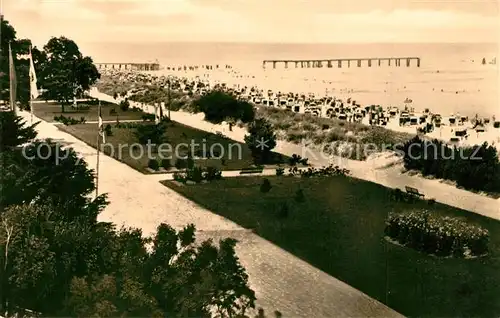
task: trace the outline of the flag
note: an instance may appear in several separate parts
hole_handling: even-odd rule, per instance
[[[98,114],[99,118],[98,119],[98,130],[99,134],[102,138],[102,143],[106,143],[105,138],[105,134],[103,122],[102,116],[101,105],[101,101],[99,100],[98,110]]]
[[[31,47],[30,46],[29,51],[30,69],[29,73],[30,77],[30,96],[31,100],[38,98],[39,94],[37,84],[37,79],[33,60],[31,51]]]
[[[154,104],[155,118],[155,122],[157,125],[160,121],[158,109],[159,106],[158,103],[156,103]]]
[[[10,104],[11,110],[15,112],[16,100],[16,95],[17,83],[15,69],[12,53],[10,41],[9,44],[9,69],[10,89]]]

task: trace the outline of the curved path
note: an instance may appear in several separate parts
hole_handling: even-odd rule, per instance
[[[100,165],[99,188],[102,193],[108,193],[110,204],[99,216],[99,220],[112,222],[118,225],[141,228],[145,235],[152,234],[159,223],[164,222],[176,228],[181,228],[189,223],[194,223],[198,231],[198,239],[232,237],[238,239],[237,254],[248,273],[250,284],[257,294],[257,307],[263,307],[269,315],[277,309],[286,317],[402,317],[398,313],[370,297],[321,271],[236,224],[213,213],[199,206],[159,183],[157,176],[147,176],[140,173],[108,156],[100,155]],[[40,138],[48,138],[68,144],[85,159],[91,169],[96,169],[96,150],[85,144],[74,137],[57,129],[55,125],[42,121],[37,127]],[[26,112],[18,112],[26,121],[30,122],[30,114]]]
[[[457,188],[440,180],[432,180],[401,173],[402,165],[397,163],[395,158],[381,156],[364,161],[351,160],[334,156],[323,155],[310,147],[279,141],[274,151],[290,156],[295,153],[308,158],[312,165],[324,166],[332,163],[349,169],[354,177],[383,185],[387,187],[404,189],[405,186],[410,186],[418,189],[428,197],[445,204],[477,213],[492,218],[500,220],[500,199],[496,199]],[[236,141],[243,142],[246,132],[243,128],[235,127],[230,131],[221,125],[215,125],[203,120],[203,114],[194,114],[181,111],[171,111],[172,120],[202,130],[213,132],[219,131],[228,137]],[[90,95],[111,102],[116,102],[112,97],[94,90]],[[146,105],[143,110],[150,113],[154,113],[154,108]],[[142,108],[139,103],[131,102],[131,105]]]

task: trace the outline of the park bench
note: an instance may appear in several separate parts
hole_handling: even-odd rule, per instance
[[[405,189],[408,194],[421,198],[423,198],[425,195],[421,193],[420,193],[418,189],[407,186],[405,186]]]
[[[239,174],[245,174],[262,173],[263,171],[263,167],[251,167],[247,168],[243,168],[240,172]]]

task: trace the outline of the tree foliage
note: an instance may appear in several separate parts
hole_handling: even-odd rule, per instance
[[[469,147],[457,148],[451,148],[443,142],[438,140],[422,140],[417,136],[407,142],[398,150],[403,155],[405,168],[420,171],[425,175],[431,175],[439,178],[456,181],[458,186],[473,190],[478,190],[496,192],[500,192],[500,164],[496,148],[486,143]]]
[[[152,145],[158,145],[166,141],[165,133],[166,133],[166,122],[162,122],[157,124],[149,124],[139,125],[134,133],[135,136],[141,145],[147,145],[149,141]]]
[[[11,149],[18,146],[28,142],[32,140],[36,137],[35,127],[39,124],[37,123],[27,126],[25,121],[14,113],[15,112],[0,112],[0,152],[6,151],[7,149]]]
[[[9,60],[8,56],[9,44],[10,42],[16,73],[17,84],[16,93],[16,100],[24,107],[28,107],[30,98],[29,77],[29,60],[23,57],[29,53],[29,48],[32,44],[31,40],[27,39],[17,39],[17,33],[12,25],[11,26],[7,20],[1,20],[1,38],[0,42],[2,55],[0,59],[0,100],[9,100],[10,96],[9,73]],[[36,47],[32,47],[32,53],[35,66],[39,65],[41,53]]]
[[[67,104],[76,95],[78,96],[88,89],[101,77],[91,58],[83,56],[75,42],[67,38],[63,37],[56,38],[52,37],[44,47],[43,57],[43,61],[40,65],[40,85],[46,90],[42,96],[46,99],[56,100],[62,103],[62,110],[64,113],[64,104]]]
[[[238,100],[233,96],[218,90],[216,90],[200,97],[194,101],[195,110],[201,112],[205,113],[205,120],[214,123],[221,123],[222,121],[230,119],[235,120],[240,120],[245,123],[250,122],[254,120],[255,114],[253,107],[250,103]]]
[[[91,196],[95,188],[93,173],[72,149],[47,141],[36,140],[36,133],[13,115],[3,117],[3,123],[21,136],[7,138],[9,147],[2,147],[0,154],[2,173],[0,188],[0,315],[23,315],[26,308],[43,316],[110,317],[114,316],[175,317],[210,317],[215,314],[224,317],[243,315],[247,309],[254,307],[255,294],[248,285],[248,278],[235,253],[235,240],[229,238],[220,241],[218,245],[211,241],[197,242],[195,238],[195,228],[192,224],[179,231],[165,224],[160,224],[153,237],[144,237],[140,230],[131,228],[116,230],[112,224],[97,221],[97,217],[107,203],[105,194],[93,200]]]
[[[274,130],[272,126],[266,119],[262,118],[258,118],[250,124],[248,128],[249,134],[244,137],[245,142],[248,147],[252,153],[252,155],[257,163],[265,163],[269,160],[272,150],[276,146],[276,142],[277,138]]]

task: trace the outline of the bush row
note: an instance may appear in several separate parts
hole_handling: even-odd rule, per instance
[[[303,158],[299,155],[295,154],[293,154],[291,158],[290,156],[289,163],[290,165],[294,166],[298,164],[307,165],[308,163],[308,158]]]
[[[214,167],[205,167],[207,168],[193,166],[192,168],[189,168],[183,171],[178,171],[174,173],[174,180],[179,182],[186,183],[189,181],[196,183],[199,183],[203,181],[209,181],[218,180],[222,179],[222,172]]]
[[[336,166],[331,165],[326,167],[318,168],[310,167],[305,170],[300,169],[296,167],[289,168],[288,173],[289,176],[313,177],[318,176],[346,176],[350,174],[350,170]],[[276,175],[284,175],[284,168],[276,168]]]
[[[471,256],[480,256],[488,253],[489,233],[487,230],[476,225],[470,224],[460,219],[433,215],[425,210],[423,211],[414,211],[402,214],[391,214],[386,222],[385,234],[392,239],[404,245],[423,252],[440,256],[454,256],[458,257]]]
[[[83,117],[82,117],[78,120],[71,117],[66,117],[62,115],[58,116],[54,116],[54,121],[60,122],[64,124],[65,125],[69,125],[84,124],[86,121],[87,120]]]
[[[441,141],[437,140],[422,140],[418,136],[408,141],[400,150],[404,155],[404,164],[406,169],[419,171],[424,175],[430,175],[440,178],[454,181],[460,186],[466,189],[495,192],[500,192],[500,164],[496,148],[485,143],[481,145],[475,145],[471,147],[457,148],[451,148]]]

